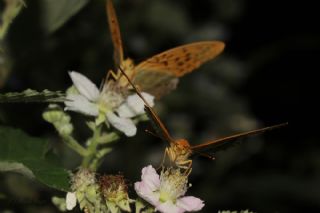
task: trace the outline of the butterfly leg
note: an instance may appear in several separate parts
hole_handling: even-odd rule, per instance
[[[166,160],[166,156],[169,155],[169,151],[168,148],[166,148],[162,158],[162,161],[160,165],[157,169],[158,170],[161,168],[163,168]]]
[[[182,169],[184,169],[184,175],[189,176],[192,170],[192,160],[188,159],[190,160],[187,160],[179,162],[178,167]]]
[[[188,160],[187,163],[188,161],[188,168],[186,172],[187,174],[187,176],[189,176],[192,170],[192,160]]]
[[[106,77],[107,81],[110,77],[110,75],[113,79],[117,80],[119,77],[119,73],[116,74],[113,70],[109,70]]]

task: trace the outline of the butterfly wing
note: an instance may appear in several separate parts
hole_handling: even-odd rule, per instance
[[[223,42],[217,41],[202,41],[180,46],[163,52],[152,57],[142,62],[136,66],[135,71],[136,72],[133,80],[136,84],[140,86],[142,90],[150,93],[158,97],[175,88],[177,82],[177,78],[182,76],[192,71],[200,66],[204,63],[214,58],[222,52],[225,46]]]
[[[167,94],[171,91],[175,89],[179,81],[179,79],[170,73],[166,72],[153,71],[139,71],[134,77],[133,82],[137,85],[142,89],[142,91],[149,93],[156,97],[156,99],[158,99]]]
[[[123,49],[121,35],[119,25],[114,7],[112,1],[113,0],[107,0],[107,5],[106,5],[108,20],[109,27],[113,44],[114,48],[114,55],[115,67],[119,67],[123,61]]]

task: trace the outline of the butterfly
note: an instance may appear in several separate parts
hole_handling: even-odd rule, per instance
[[[204,63],[216,57],[223,51],[225,44],[220,41],[202,41],[179,46],[160,53],[136,65],[134,63],[130,58],[124,58],[123,48],[120,30],[115,10],[113,5],[112,0],[107,0],[106,8],[111,36],[114,48],[114,57],[115,67],[121,67],[135,84],[143,91],[149,93],[158,98],[166,94],[175,88],[178,82],[178,78],[192,71],[200,66]],[[128,83],[118,70],[116,73],[112,71],[108,72],[107,79],[111,76],[118,81],[121,86],[126,86]]]
[[[229,141],[237,139],[241,137],[257,134],[287,125],[289,123],[283,123],[271,126],[249,131],[240,133],[225,137],[205,142],[201,144],[197,145],[192,145],[185,139],[175,139],[171,136],[169,132],[159,117],[153,109],[144,98],[141,94],[141,92],[137,86],[132,82],[127,74],[121,69],[120,70],[121,72],[126,78],[131,85],[135,91],[144,102],[145,111],[150,120],[153,127],[156,133],[156,136],[160,137],[163,141],[167,142],[169,145],[165,150],[163,159],[162,164],[163,165],[167,156],[170,161],[178,167],[185,170],[186,174],[191,174],[192,160],[189,158],[194,154],[198,154],[213,159],[215,158],[201,151],[211,149],[218,149],[226,145]]]

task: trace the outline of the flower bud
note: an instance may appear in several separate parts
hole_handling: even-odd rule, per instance
[[[117,213],[121,211],[121,210],[124,211],[131,212],[130,205],[130,200],[127,192],[128,188],[124,178],[122,175],[105,175],[100,178],[99,182],[102,194],[109,210],[113,213]]]

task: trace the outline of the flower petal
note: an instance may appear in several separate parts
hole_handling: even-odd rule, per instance
[[[145,182],[148,187],[151,191],[155,191],[155,190],[159,189],[160,185],[160,178],[155,169],[150,165],[146,167],[145,166],[142,170],[142,173],[141,178],[143,182]]]
[[[202,200],[198,198],[191,196],[186,196],[177,200],[177,201],[176,205],[181,208],[182,208],[187,211],[197,211],[201,210],[204,206],[204,204]]]
[[[68,192],[66,196],[66,206],[67,210],[71,210],[75,207],[77,203],[76,194],[73,192]]]
[[[126,101],[128,105],[137,115],[145,113],[144,112],[144,103],[142,99],[136,94],[128,96],[127,101]],[[147,93],[143,92],[141,94],[145,99],[150,106],[153,107],[154,105],[154,96],[151,95]]]
[[[92,103],[85,97],[81,95],[77,95],[71,94],[66,96],[67,101],[64,102],[66,106],[65,109],[66,110],[74,111],[82,113],[86,115],[94,116],[98,116],[99,112],[98,106],[96,104]]]
[[[148,185],[142,181],[140,182],[136,182],[134,185],[135,190],[138,195],[139,196],[154,206],[156,206],[160,204],[159,199],[159,192],[155,192],[151,191]]]
[[[121,104],[119,108],[117,110],[118,115],[123,118],[131,118],[135,116],[136,114],[128,105],[126,102],[122,104]]]
[[[144,103],[142,99],[136,94],[128,96],[126,102],[119,107],[118,110],[119,116],[122,117],[130,118],[139,115],[144,114]],[[154,106],[154,96],[144,92],[141,92],[142,96],[146,99],[147,103],[152,107]]]
[[[96,101],[99,97],[100,92],[99,91],[99,90],[94,83],[93,83],[85,76],[77,72],[73,71],[72,70],[69,74],[71,78],[73,83],[81,95],[85,96],[88,100],[92,101]]]
[[[182,213],[186,211],[182,208],[181,208],[174,204],[173,203],[172,201],[168,201],[166,202],[158,204],[160,205],[155,206],[156,210],[157,210],[163,213]]]
[[[141,177],[142,181],[140,182],[136,182],[134,186],[136,191],[138,195],[150,203],[155,206],[160,204],[159,203],[159,192],[154,192],[158,190],[159,190],[160,184],[160,178],[155,169],[150,165],[148,166],[143,168]]]
[[[137,129],[135,125],[132,120],[127,118],[123,118],[116,116],[113,112],[109,111],[106,114],[108,120],[112,126],[113,126],[117,129],[122,132],[127,136],[130,137],[135,135],[137,131]]]
[[[152,95],[148,93],[144,92],[141,93],[142,95],[145,99],[151,108],[152,107],[154,106],[154,100],[156,98]]]

